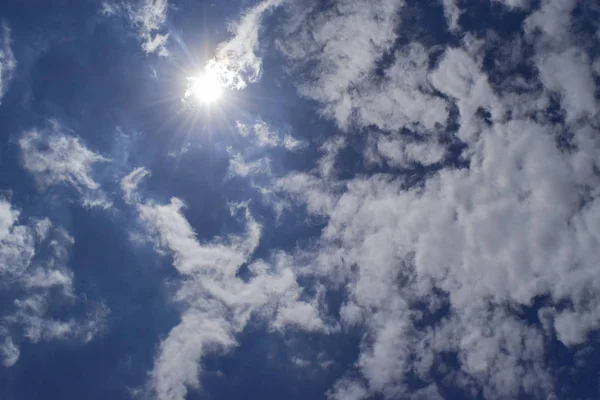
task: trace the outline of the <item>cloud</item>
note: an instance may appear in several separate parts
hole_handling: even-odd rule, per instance
[[[361,108],[360,100],[355,106],[354,99],[358,88],[371,79],[377,62],[391,49],[397,34],[398,15],[403,6],[403,1],[387,0],[369,1],[340,2],[325,11],[319,9],[317,2],[309,2],[309,7],[305,4],[290,4],[288,12],[292,17],[282,28],[285,35],[277,42],[280,50],[291,61],[293,69],[300,70],[311,64],[306,80],[298,81],[298,89],[302,95],[320,102],[323,106],[321,113],[334,119],[341,128],[345,129],[349,127],[352,120],[353,110]]]
[[[226,86],[241,90],[249,83],[255,82],[260,76],[262,65],[262,59],[256,54],[259,44],[259,33],[263,16],[283,4],[285,0],[264,0],[245,12],[239,22],[230,24],[229,30],[232,35],[231,39],[220,44],[213,59],[211,59],[206,68],[218,74]]]
[[[103,15],[110,16],[124,14],[137,30],[138,36],[142,44],[142,48],[147,54],[156,53],[162,56],[168,56],[169,53],[166,46],[169,37],[169,33],[163,33],[163,27],[167,19],[167,14],[169,5],[167,0],[135,0],[134,2],[120,1],[103,1],[100,11]]]
[[[11,31],[7,23],[3,22],[2,25],[2,42],[0,45],[0,99],[5,94],[7,86],[17,65],[16,59],[11,47],[12,43],[11,36]]]
[[[239,121],[236,122],[236,127],[240,135],[256,141],[259,146],[269,148],[282,147],[289,151],[297,151],[306,147],[306,143],[295,138],[291,134],[287,133],[283,134],[274,129],[268,124],[261,120],[258,120],[252,124],[245,124]]]
[[[443,161],[447,151],[445,147],[432,141],[413,142],[399,135],[379,136],[372,135],[370,144],[366,151],[366,158],[368,162],[379,164],[385,160],[390,166],[401,167],[407,167],[414,163],[418,163],[422,165],[427,166],[439,163]]]
[[[51,186],[63,184],[71,185],[83,195],[83,204],[96,205],[106,208],[110,207],[110,203],[99,189],[100,185],[92,178],[92,166],[97,163],[102,163],[110,160],[93,152],[84,146],[78,138],[57,122],[53,121],[49,129],[33,129],[22,134],[18,141],[22,156],[23,166],[28,172],[32,174],[41,189],[45,189]]]
[[[9,367],[15,364],[20,356],[20,352],[19,348],[15,345],[10,337],[5,337],[3,342],[0,346],[0,355],[4,367]]]
[[[598,104],[595,93],[593,57],[580,47],[571,26],[573,0],[546,0],[526,18],[523,29],[500,50],[505,56],[495,60],[494,45],[466,32],[459,43],[442,49],[411,43],[393,49],[402,2],[337,2],[328,10],[287,5],[288,16],[277,46],[289,60],[301,94],[318,102],[320,112],[349,134],[359,132],[367,136],[366,161],[401,167],[414,163],[441,167],[414,186],[408,176],[382,172],[338,180],[335,168],[340,150],[353,138],[331,138],[322,145],[323,155],[310,172],[292,172],[274,181],[274,190],[284,201],[272,201],[280,212],[298,212],[297,205],[327,224],[311,245],[290,254],[300,272],[318,280],[328,290],[346,290],[338,320],[343,328],[364,329],[360,350],[355,366],[328,391],[330,398],[442,398],[434,382],[438,379],[483,398],[546,397],[553,395],[553,372],[546,362],[549,341],[556,338],[568,347],[585,343],[589,334],[600,329],[600,280],[596,279],[599,207],[598,190]],[[548,109],[553,98],[558,98],[566,116],[564,123],[551,120]],[[532,79],[518,81],[516,74],[498,84],[499,75],[534,66]],[[448,145],[461,144],[459,161],[466,166],[444,165],[445,159],[457,150]],[[457,27],[459,11],[447,2],[449,25]],[[506,7],[527,10],[529,2],[505,1]],[[415,377],[426,385],[420,392],[410,386]],[[523,318],[523,310],[536,310],[539,316]],[[456,355],[457,365],[443,361],[447,354]],[[381,69],[375,71],[383,55],[391,56]],[[313,311],[323,306],[315,299]],[[530,44],[535,54],[527,53]]]
[[[352,379],[339,379],[336,383],[333,389],[328,392],[328,398],[335,400],[361,400],[369,398],[369,392],[367,388],[362,384]]]
[[[201,364],[202,356],[216,352],[225,352],[237,346],[236,335],[242,331],[254,316],[267,322],[274,331],[292,328],[325,331],[329,328],[319,319],[320,312],[315,302],[300,300],[301,291],[292,268],[291,260],[287,257],[274,255],[270,261],[258,260],[252,261],[251,257],[259,243],[262,229],[251,215],[246,204],[231,205],[232,216],[241,215],[246,229],[240,234],[232,234],[203,243],[199,242],[193,229],[183,214],[184,202],[173,197],[169,204],[137,203],[140,220],[148,228],[149,240],[154,240],[157,247],[172,255],[174,268],[180,273],[181,281],[174,300],[182,305],[181,321],[160,344],[151,375],[149,390],[159,397],[166,399],[184,399],[189,388],[200,389]],[[244,263],[248,265],[249,279],[243,280],[237,274]]]
[[[33,220],[27,224],[20,223],[20,213],[8,201],[0,199],[0,276],[2,280],[0,292],[14,297],[13,303],[2,310],[0,322],[0,354],[4,366],[9,367],[16,363],[20,355],[18,342],[26,340],[33,343],[52,340],[73,340],[83,342],[89,341],[98,333],[109,310],[101,304],[94,306],[85,317],[71,318],[66,320],[56,319],[51,316],[55,305],[69,310],[68,306],[78,301],[74,291],[73,283],[74,277],[67,265],[69,248],[73,245],[74,241],[63,228],[53,226],[49,219]]]
[[[142,167],[139,167],[135,169],[121,180],[121,188],[123,192],[123,197],[125,202],[130,204],[140,200],[136,192],[139,185],[142,180],[146,177],[150,175],[150,171]]]
[[[369,81],[359,87],[359,94],[352,96],[356,109],[356,123],[360,126],[374,126],[386,131],[393,131],[406,127],[412,128],[418,132],[431,131],[446,124],[448,113],[446,101],[434,94],[433,89],[427,78],[429,57],[428,53],[421,44],[413,43],[395,53],[395,62],[386,70],[384,79],[379,82]]]
[[[594,93],[595,86],[590,62],[586,54],[577,48],[570,48],[560,53],[551,53],[537,62],[541,81],[549,90],[560,93],[563,107],[567,114],[567,122],[574,122],[583,117],[592,117],[599,109]]]
[[[326,186],[310,195],[303,184],[281,185],[298,201],[304,202],[309,212],[327,216],[329,221],[320,238],[320,249],[316,251],[313,273],[344,284],[349,292],[342,314],[344,324],[365,326],[368,331],[357,363],[371,391],[394,398],[408,393],[401,377],[415,370],[425,381],[439,352],[457,352],[462,369],[488,397],[514,397],[522,390],[534,396],[551,393],[550,375],[544,364],[546,332],[510,314],[508,310],[528,306],[539,296],[549,295],[552,300],[550,319],[558,338],[568,345],[581,343],[590,331],[599,327],[597,316],[599,283],[594,272],[599,258],[590,245],[600,237],[593,226],[599,211],[597,198],[585,200],[590,194],[586,187],[597,186],[597,179],[591,171],[598,158],[584,148],[571,154],[564,154],[556,146],[553,136],[554,127],[527,121],[510,121],[496,124],[482,133],[472,147],[469,170],[445,169],[427,180],[424,187],[411,189],[399,178],[386,174],[351,179],[340,198]],[[423,311],[414,304],[418,302],[429,305],[429,312],[436,312],[446,301],[450,311],[448,316],[433,322],[433,326],[416,329]],[[555,305],[564,300],[571,302],[572,308],[564,311]],[[582,139],[590,132],[589,128],[575,134]],[[435,296],[434,287],[448,296]],[[319,181],[305,175],[302,182]]]
[[[556,46],[562,47],[571,40],[570,30],[571,20],[571,13],[576,4],[576,0],[542,0],[540,8],[528,16],[524,24],[524,30],[526,35],[537,41],[536,45],[544,48],[548,48]]]
[[[232,176],[237,176],[244,177],[253,176],[261,174],[270,175],[271,171],[270,162],[268,158],[262,158],[252,161],[245,161],[240,153],[234,152],[230,149],[227,150],[230,154],[229,165],[229,174]]]
[[[444,16],[447,22],[448,28],[451,32],[455,32],[459,30],[459,26],[458,22],[461,14],[463,12],[458,5],[456,0],[443,0],[442,2],[444,10]]]
[[[487,75],[481,70],[481,60],[477,60],[477,54],[469,54],[468,42],[464,44],[468,45],[463,48],[448,48],[444,54],[436,69],[430,74],[429,79],[436,89],[450,97],[456,99],[460,115],[460,126],[457,137],[466,143],[472,141],[480,128],[480,124],[475,116],[479,108],[491,111],[493,119],[500,119],[503,113],[503,109],[498,102],[496,95],[491,87]]]
[[[283,139],[282,144],[285,149],[289,151],[295,151],[300,150],[306,147],[306,142],[301,141],[288,134],[286,134]]]
[[[442,398],[438,383],[456,387],[477,398],[553,397],[553,367],[546,364],[548,343],[556,339],[568,347],[585,343],[590,333],[600,329],[600,282],[597,272],[600,231],[598,108],[594,87],[594,62],[571,28],[575,1],[543,0],[508,42],[489,32],[482,37],[465,31],[453,45],[426,47],[425,42],[404,41],[401,24],[402,0],[334,2],[325,10],[316,2],[264,1],[248,11],[232,29],[233,38],[222,45],[208,67],[219,71],[230,86],[240,89],[260,76],[259,35],[263,15],[281,5],[284,11],[273,24],[280,34],[276,47],[287,60],[300,95],[315,101],[320,113],[335,122],[341,130],[321,143],[321,156],[310,171],[294,171],[276,179],[262,192],[278,213],[303,212],[325,224],[316,239],[288,253],[276,250],[264,259],[253,259],[263,231],[246,204],[232,206],[232,217],[244,223],[242,231],[200,242],[184,214],[184,201],[175,198],[166,204],[145,203],[131,194],[144,170],[135,170],[123,187],[126,198],[137,207],[149,241],[171,256],[181,281],[174,299],[182,306],[181,321],[159,345],[151,375],[150,390],[160,398],[183,399],[191,388],[200,389],[204,355],[226,352],[237,346],[236,337],[255,317],[274,331],[298,330],[326,334],[354,329],[363,333],[356,362],[326,393],[331,399],[402,398]],[[428,168],[417,184],[397,171],[339,177],[340,154],[357,132],[366,136],[363,162],[402,168],[418,165]],[[238,132],[264,148],[288,147],[286,138],[261,121],[249,125],[238,123]],[[230,148],[230,173],[243,177],[270,173],[268,158],[248,159]],[[458,33],[461,10],[455,1],[443,1],[445,16],[451,30]],[[325,300],[327,292],[343,289],[339,314],[328,312]],[[557,98],[565,114],[564,122],[551,119],[549,109]],[[501,1],[508,9],[528,10],[529,1]],[[317,293],[308,297],[298,282],[300,277],[316,284],[304,283]],[[237,276],[241,267],[249,271],[248,280]],[[415,378],[423,388],[414,390]]]

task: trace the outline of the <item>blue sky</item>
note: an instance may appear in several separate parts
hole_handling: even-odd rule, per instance
[[[29,1],[5,0],[0,9],[0,399],[330,399],[591,399],[600,397],[600,251],[600,5],[572,0],[441,0],[425,2],[410,0],[280,0],[209,2],[185,0]]]

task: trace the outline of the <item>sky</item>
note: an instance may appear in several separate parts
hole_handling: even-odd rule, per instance
[[[600,2],[568,0],[245,0],[219,1],[171,0],[3,0],[0,9],[0,400],[140,399],[181,400],[216,399],[325,399],[329,400],[444,399],[599,399],[600,387]]]

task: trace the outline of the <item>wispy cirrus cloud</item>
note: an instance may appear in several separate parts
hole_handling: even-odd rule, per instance
[[[150,171],[142,167],[138,167],[131,172],[127,175],[121,180],[121,188],[123,192],[123,198],[126,203],[132,203],[140,200],[137,193],[138,186],[143,179],[150,175]]]
[[[227,41],[220,44],[213,59],[208,64],[208,68],[218,73],[226,85],[238,89],[242,89],[249,83],[256,81],[260,76],[262,65],[262,59],[257,54],[259,43],[259,34],[262,19],[265,15],[285,2],[285,0],[265,0],[245,11],[238,23],[232,23],[229,27],[232,37]]]
[[[164,33],[164,25],[167,19],[167,15],[169,6],[168,0],[145,0],[123,1],[110,1],[102,1],[100,12],[105,16],[124,15],[137,30],[138,36],[142,44],[142,49],[147,53],[156,53],[161,56],[168,56],[167,42],[169,37],[169,33]]]
[[[71,132],[65,127],[56,121],[51,121],[50,127],[42,129],[33,129],[22,134],[18,141],[22,156],[23,166],[34,178],[42,190],[54,185],[66,184],[75,188],[82,196],[82,202],[93,206],[110,207],[110,203],[100,189],[100,185],[92,178],[92,168],[94,164],[108,162],[109,159],[91,151]]]
[[[80,300],[74,292],[74,275],[68,267],[68,252],[74,241],[63,228],[54,226],[49,219],[39,219],[25,223],[21,221],[21,213],[6,200],[0,199],[0,276],[2,280],[0,292],[14,296],[14,302],[2,310],[0,322],[0,355],[4,366],[9,367],[15,364],[20,356],[19,343],[25,341],[33,343],[55,340],[67,340],[88,342],[102,329],[105,318],[109,311],[104,305],[98,304],[91,307],[86,316],[58,319],[51,314],[57,306],[69,310],[68,306]]]
[[[330,328],[321,320],[318,304],[299,299],[302,291],[297,283],[290,259],[282,255],[274,255],[272,261],[252,260],[252,256],[260,241],[262,227],[253,218],[246,204],[231,204],[232,217],[240,216],[244,224],[244,231],[239,234],[232,234],[205,242],[198,241],[194,230],[183,213],[184,204],[180,199],[174,198],[167,205],[136,201],[135,205],[139,213],[140,222],[145,226],[147,240],[155,243],[156,247],[172,255],[174,268],[179,272],[181,280],[174,300],[182,305],[181,321],[160,344],[151,375],[148,390],[158,397],[166,399],[184,399],[189,389],[200,390],[201,361],[204,356],[217,352],[226,352],[237,346],[236,336],[243,331],[253,317],[264,320],[273,330],[298,329],[325,331]],[[237,273],[244,263],[248,265],[249,279],[244,280]],[[130,191],[131,185],[124,184],[124,195],[135,200]],[[139,169],[132,172],[126,179],[142,176]]]
[[[17,66],[17,62],[14,54],[12,50],[11,30],[9,26],[6,22],[2,22],[2,37],[0,47],[0,99],[4,94],[9,83],[12,77],[13,72]]]

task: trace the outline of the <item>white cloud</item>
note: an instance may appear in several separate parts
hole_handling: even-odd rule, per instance
[[[445,147],[433,141],[413,142],[399,135],[379,136],[372,135],[370,144],[366,151],[366,158],[368,162],[379,164],[384,159],[389,165],[399,167],[406,167],[413,163],[418,163],[426,166],[442,162],[446,153]]]
[[[83,318],[72,318],[65,321],[52,318],[49,314],[55,303],[70,303],[77,301],[73,287],[73,274],[67,267],[69,249],[75,242],[63,228],[54,227],[48,219],[37,220],[27,224],[20,223],[19,219],[20,213],[4,200],[0,200],[0,276],[3,282],[0,288],[0,292],[7,290],[21,293],[14,300],[12,305],[3,310],[0,322],[0,354],[4,366],[10,366],[16,363],[20,354],[17,342],[25,340],[35,343],[41,341],[64,339],[86,342],[92,339],[102,327],[108,309],[102,305],[97,306],[90,314]],[[48,254],[40,257],[39,253]]]
[[[230,154],[229,165],[229,174],[232,176],[237,176],[244,177],[253,176],[261,174],[270,175],[271,171],[270,162],[268,158],[260,158],[253,161],[245,161],[241,154],[229,149],[227,150]]]
[[[526,33],[531,39],[535,41],[537,46],[544,48],[557,47],[562,47],[571,39],[570,35],[571,13],[576,4],[576,0],[542,0],[540,8],[533,13],[529,15],[524,24],[524,29]],[[541,37],[536,34],[541,32]]]
[[[332,139],[323,146],[324,155],[311,173],[291,173],[275,182],[275,191],[286,199],[281,211],[293,204],[304,204],[308,213],[328,221],[319,238],[301,252],[302,272],[326,280],[328,289],[343,286],[348,293],[340,312],[342,326],[365,328],[355,377],[349,374],[336,383],[328,395],[332,398],[365,398],[377,394],[390,398],[442,398],[433,384],[417,393],[407,387],[407,374],[431,383],[430,369],[439,367],[448,381],[487,398],[552,397],[552,376],[544,362],[550,334],[568,346],[584,343],[589,333],[600,328],[600,280],[596,279],[599,258],[594,248],[600,239],[596,221],[600,219],[597,169],[600,164],[593,63],[570,34],[572,0],[547,0],[526,20],[524,32],[503,49],[508,59],[500,59],[494,67],[505,72],[525,63],[539,69],[539,81],[511,81],[493,89],[483,62],[488,44],[470,35],[463,36],[461,46],[446,48],[437,65],[430,72],[428,50],[415,43],[401,49],[379,79],[372,74],[373,66],[395,35],[384,16],[379,22],[383,32],[357,50],[353,46],[374,35],[371,20],[374,10],[355,15],[348,11],[363,7],[361,2],[336,6],[331,13],[313,14],[312,9],[299,10],[285,28],[279,47],[310,80],[297,83],[302,94],[320,102],[323,113],[349,132],[364,126],[369,137],[365,160],[401,166],[416,162],[426,165],[441,163],[449,152],[437,128],[444,128],[450,107],[456,105],[460,116],[455,134],[465,147],[461,158],[469,168],[445,167],[414,188],[404,178],[385,173],[337,181],[334,167],[345,141]],[[512,311],[530,306],[538,296],[549,296],[552,303],[540,311],[540,326],[526,321]],[[551,92],[559,93],[567,125],[552,125],[547,114]],[[460,366],[444,366],[437,356],[447,352],[457,354]],[[534,58],[524,60],[524,43],[536,38]],[[425,313],[440,312],[448,307],[447,316],[422,323]],[[557,140],[565,136],[571,137],[569,150],[557,146]],[[508,8],[528,8],[529,2],[506,1]],[[396,132],[404,126],[421,135],[417,138]],[[565,300],[573,305],[565,310],[553,305]],[[459,11],[452,9],[448,17],[452,26]],[[368,3],[376,11],[383,2]],[[481,115],[481,109],[490,114],[486,121]]]
[[[344,149],[347,143],[344,137],[340,136],[332,137],[328,139],[322,144],[320,149],[323,154],[317,163],[319,175],[324,178],[329,178],[334,176],[336,171],[335,164],[338,153],[343,149]]]
[[[199,242],[193,229],[182,213],[184,205],[181,200],[173,198],[168,205],[137,204],[141,220],[146,226],[159,247],[169,252],[173,257],[173,265],[181,275],[181,284],[174,299],[183,306],[182,320],[160,344],[151,375],[150,390],[160,398],[169,399],[184,399],[189,388],[200,389],[201,363],[202,356],[210,353],[227,351],[236,346],[236,335],[244,329],[251,316],[255,315],[269,321],[272,329],[283,330],[292,327],[324,331],[327,327],[321,320],[314,305],[300,300],[301,291],[297,283],[290,261],[287,257],[275,255],[270,263],[260,260],[253,262],[248,266],[251,276],[246,282],[237,276],[238,269],[245,263],[249,262],[260,240],[261,226],[252,218],[246,204],[231,206],[232,215],[242,214],[245,221],[245,231],[238,235],[231,235],[204,243]]]
[[[242,89],[249,83],[254,82],[259,78],[262,66],[262,60],[256,53],[259,43],[259,33],[263,16],[275,8],[284,3],[284,0],[264,0],[245,12],[238,23],[233,23],[229,26],[229,30],[233,35],[231,39],[219,45],[215,56],[209,63],[207,68],[218,73],[221,78],[227,86]]]
[[[351,379],[342,379],[337,382],[332,390],[328,394],[328,398],[335,400],[361,400],[369,398],[369,392],[365,386],[355,380]]]
[[[92,177],[92,166],[96,163],[102,163],[110,160],[89,150],[78,138],[57,122],[53,121],[50,128],[46,130],[33,129],[24,133],[18,141],[22,155],[23,165],[26,170],[32,174],[39,186],[43,189],[53,185],[68,184],[76,188],[83,196],[82,203],[94,206],[99,205],[105,208],[110,207],[110,203],[99,189],[99,185]]]
[[[560,93],[562,101],[562,106],[566,110],[568,122],[574,122],[581,118],[586,116],[591,117],[599,110],[594,94],[595,86],[591,64],[586,54],[582,51],[576,48],[570,48],[560,53],[552,53],[542,58],[537,62],[542,83],[550,90]]]
[[[460,114],[460,128],[457,135],[463,142],[472,142],[480,127],[475,117],[477,111],[480,107],[491,112],[493,120],[501,118],[502,108],[498,103],[496,96],[489,84],[487,75],[481,71],[480,61],[475,59],[472,54],[468,54],[468,47],[464,48],[448,48],[436,69],[431,73],[429,78],[434,87],[441,92],[457,100],[457,104]]]
[[[298,140],[292,136],[288,134],[286,134],[283,139],[282,143],[283,147],[289,151],[296,151],[302,149],[306,147],[306,143],[302,141]]]
[[[128,203],[139,201],[139,198],[136,192],[139,185],[142,180],[146,177],[150,175],[150,171],[142,167],[139,167],[135,169],[121,180],[121,188],[123,192],[123,197],[125,202]]]
[[[239,121],[236,122],[236,127],[240,135],[254,139],[258,144],[259,146],[271,148],[278,147],[282,147],[289,151],[296,151],[305,147],[306,143],[296,139],[288,133],[284,134],[280,133],[268,124],[258,119],[254,124],[245,124]]]
[[[270,126],[265,123],[261,121],[257,121],[257,122],[250,126],[245,126],[238,122],[237,124],[238,128],[243,135],[247,135],[248,130],[252,131],[258,141],[259,145],[267,147],[276,147],[279,143],[279,134],[273,130]]]
[[[356,109],[356,123],[361,126],[375,125],[380,129],[388,131],[395,131],[404,127],[410,127],[420,131],[424,130],[432,131],[438,126],[444,126],[448,117],[447,105],[445,101],[433,93],[433,89],[427,79],[429,54],[421,44],[413,43],[395,54],[395,62],[385,72],[385,78],[380,82],[367,81],[359,89],[359,93],[352,96]]]
[[[318,2],[311,2],[309,7],[305,4],[290,4],[288,12],[292,17],[282,28],[286,35],[277,42],[280,49],[293,63],[294,68],[302,69],[307,65],[316,64],[308,70],[311,76],[308,82],[298,82],[298,88],[303,95],[319,102],[323,105],[322,114],[333,118],[341,128],[347,128],[351,124],[353,109],[362,107],[360,103],[355,105],[354,98],[356,89],[372,78],[373,71],[377,63],[391,48],[397,35],[399,14],[404,2],[395,0],[379,0],[371,1],[337,2],[335,6],[325,11],[318,9]]]
[[[3,342],[0,346],[0,357],[2,361],[4,367],[9,367],[15,364],[20,356],[20,352],[19,348],[15,345],[10,337],[5,337]]]
[[[430,68],[432,56],[442,51],[414,42],[395,50],[403,1],[369,1],[335,2],[325,11],[316,2],[286,3],[277,46],[301,78],[297,83],[300,94],[319,103],[321,113],[336,122],[346,135],[357,130],[369,136],[364,160],[402,167],[415,163],[445,167],[411,187],[410,178],[387,173],[339,180],[336,169],[339,153],[351,139],[335,135],[322,143],[322,155],[311,172],[293,172],[276,180],[266,192],[280,213],[294,205],[303,205],[308,213],[327,224],[316,241],[289,254],[274,251],[268,259],[251,261],[262,232],[246,205],[234,207],[233,214],[243,213],[245,231],[200,242],[184,214],[184,203],[177,198],[166,204],[142,203],[130,194],[138,182],[136,169],[123,187],[127,200],[135,203],[157,246],[171,255],[182,280],[175,299],[182,305],[182,320],[159,345],[151,377],[151,388],[159,398],[184,399],[189,388],[200,388],[201,361],[205,354],[228,351],[237,345],[236,335],[245,328],[251,316],[261,316],[272,330],[300,329],[327,334],[342,328],[325,318],[324,289],[345,288],[339,323],[343,328],[363,329],[360,353],[353,368],[327,392],[332,399],[365,399],[375,395],[391,398],[441,398],[430,372],[435,368],[447,381],[484,398],[552,397],[552,376],[544,363],[547,342],[552,334],[567,347],[583,343],[590,332],[600,328],[600,280],[597,275],[600,216],[599,182],[600,147],[592,63],[582,48],[577,47],[570,28],[573,0],[545,0],[525,21],[522,34],[500,49],[504,54],[493,67],[504,73],[524,63],[538,68],[539,80],[514,77],[494,87],[484,59],[491,44],[466,32],[460,44],[444,49],[436,65]],[[283,1],[266,1],[249,10],[232,29],[233,38],[221,46],[209,67],[218,70],[229,85],[239,89],[260,77],[261,61],[257,53],[261,18]],[[239,133],[266,147],[298,148],[296,143],[261,122],[253,125],[238,124]],[[270,172],[268,159],[248,160],[231,150],[230,173],[245,176]],[[513,311],[530,306],[538,296],[549,296],[549,304],[539,311],[540,325],[526,321]],[[567,116],[566,126],[550,124],[547,112],[552,92],[558,94]],[[295,278],[306,275],[321,281],[323,290],[306,300]],[[465,146],[460,158],[468,167],[441,166],[451,150],[447,141]],[[455,1],[443,1],[449,28],[456,32],[461,11]],[[459,111],[457,131],[446,132],[451,109]],[[527,9],[529,1],[500,1],[509,8]],[[439,354],[456,354],[459,365],[445,365]],[[412,377],[419,377],[426,386],[417,392],[409,388]],[[243,264],[249,268],[250,278],[244,281],[235,275]],[[569,149],[559,148],[556,141],[566,135],[570,141]],[[535,57],[524,60],[526,44],[533,44]],[[377,70],[384,55],[391,62]],[[568,310],[555,306],[567,300]],[[444,315],[432,319],[428,313]]]
[[[275,132],[271,130],[269,126],[264,123],[256,123],[254,126],[254,131],[258,140],[261,145],[269,147],[273,147],[278,145],[279,141],[279,135]]]
[[[169,37],[169,33],[164,33],[164,25],[167,19],[167,14],[169,5],[167,0],[135,0],[134,2],[122,1],[102,1],[100,12],[104,15],[111,16],[124,14],[137,30],[138,36],[142,43],[142,49],[147,53],[156,53],[162,56],[167,56],[169,53],[166,46]]]
[[[428,180],[423,188],[407,189],[401,179],[383,175],[354,179],[346,183],[346,192],[339,198],[325,187],[310,197],[296,185],[287,186],[296,200],[305,202],[309,211],[330,217],[321,237],[321,248],[315,255],[314,273],[346,284],[349,291],[348,302],[342,314],[349,325],[364,323],[369,333],[358,362],[370,390],[394,398],[406,393],[402,378],[409,371],[418,371],[425,380],[436,353],[443,351],[458,351],[463,371],[482,387],[486,397],[514,397],[522,390],[535,396],[551,392],[550,377],[544,366],[545,332],[507,313],[507,309],[530,305],[536,296],[548,294],[556,301],[567,299],[574,304],[571,310],[554,312],[553,322],[558,338],[568,345],[582,342],[590,330],[599,328],[598,315],[600,280],[596,279],[597,252],[590,246],[600,238],[594,223],[600,214],[599,201],[588,201],[583,209],[580,202],[591,193],[584,188],[598,185],[598,179],[589,171],[599,158],[586,150],[567,155],[558,150],[554,141],[554,128],[527,121],[514,121],[496,125],[483,132],[472,148],[471,165],[469,170],[444,170]],[[417,332],[411,321],[420,314],[409,304],[417,299],[431,301],[433,285],[447,293],[452,312],[447,319],[435,321],[431,330]]]
[[[444,14],[446,21],[448,25],[448,29],[452,32],[456,32],[460,29],[458,22],[462,11],[458,5],[456,0],[443,0],[442,2],[444,10]]]
[[[16,59],[12,50],[11,31],[8,25],[4,22],[2,25],[2,41],[0,45],[0,99],[5,94],[7,86],[17,65]]]
[[[493,0],[491,1],[496,1],[501,3],[503,4],[510,9],[514,9],[523,10],[528,9],[530,6],[530,0]]]

